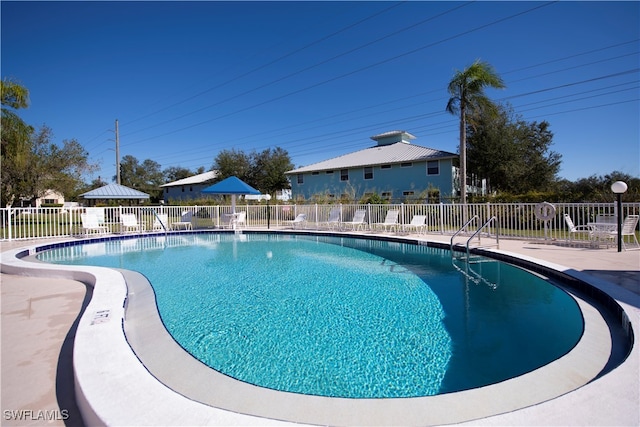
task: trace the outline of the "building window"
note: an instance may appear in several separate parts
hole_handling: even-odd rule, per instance
[[[303,176],[305,175],[301,174],[297,174],[297,184],[299,184],[300,185],[304,183],[304,179]]]
[[[184,192],[185,191],[185,187],[183,186],[181,186],[181,192]]]
[[[340,180],[343,181],[348,181],[349,179],[348,169],[342,169],[340,173],[341,173]]]
[[[437,161],[428,161],[427,164],[427,175],[439,175],[439,161],[435,160]]]
[[[380,168],[381,169],[391,169],[391,165],[389,164],[385,165],[381,165]]]
[[[369,180],[373,179],[373,168],[371,167],[365,167],[364,170],[364,178],[365,180]]]
[[[319,172],[318,171],[314,171],[313,173],[312,171],[312,175],[319,175]]]
[[[412,167],[412,162],[404,162],[406,163],[401,163],[401,165],[400,166],[404,168],[405,167]]]
[[[410,197],[415,195],[414,191],[404,191],[403,194],[404,197]]]
[[[45,204],[57,204],[57,199],[44,199],[43,202]]]
[[[328,170],[324,173],[329,174],[333,174],[333,170]]]
[[[190,185],[190,190],[188,191],[193,192],[193,186]]]
[[[392,196],[392,192],[382,192],[381,195],[382,198],[386,200],[391,200]]]

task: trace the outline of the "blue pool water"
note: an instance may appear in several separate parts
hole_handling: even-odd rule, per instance
[[[149,279],[156,293],[159,312],[168,331],[184,349],[209,366],[236,379],[272,389],[323,396],[365,398],[428,396],[488,385],[534,370],[567,353],[578,342],[584,328],[581,313],[573,298],[545,280],[519,268],[495,261],[472,265],[483,279],[457,270],[448,251],[412,244],[340,237],[255,234],[244,235],[205,233],[118,240],[56,249],[39,254],[38,258],[49,262],[116,267],[139,271]]]

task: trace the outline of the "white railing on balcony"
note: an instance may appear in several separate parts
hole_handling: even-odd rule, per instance
[[[556,213],[549,221],[542,221],[535,217],[536,203],[508,203],[500,204],[487,203],[483,204],[383,204],[379,205],[365,204],[290,205],[238,204],[235,212],[246,211],[246,228],[285,228],[300,213],[306,214],[305,229],[325,229],[332,208],[339,208],[342,222],[350,222],[356,210],[365,209],[367,224],[383,222],[387,211],[394,208],[400,211],[398,233],[403,233],[402,225],[410,223],[414,215],[426,215],[426,230],[428,234],[452,235],[469,219],[477,215],[481,224],[495,215],[496,228],[500,233],[500,238],[543,240],[565,240],[570,236],[563,216],[567,212],[575,224],[580,225],[596,221],[598,216],[607,215],[617,216],[615,203],[554,203]],[[0,208],[0,240],[20,240],[79,236],[83,234],[80,214],[85,212],[86,208],[79,207],[70,209],[54,208]],[[152,233],[155,214],[167,215],[170,232],[172,223],[180,221],[183,214],[190,211],[193,229],[218,229],[228,227],[231,209],[228,205],[210,206],[128,206],[99,208],[104,215],[104,225],[109,233],[121,233],[120,215],[124,213],[135,214],[142,230]],[[640,203],[623,203],[622,217],[640,213]]]

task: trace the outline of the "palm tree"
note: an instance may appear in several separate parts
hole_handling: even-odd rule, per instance
[[[506,86],[490,64],[477,60],[462,71],[456,71],[448,86],[448,91],[451,96],[445,109],[451,114],[460,115],[460,174],[461,202],[466,204],[466,136],[467,118],[475,114],[479,114],[482,110],[495,109],[495,106],[484,93],[484,87],[502,88]]]

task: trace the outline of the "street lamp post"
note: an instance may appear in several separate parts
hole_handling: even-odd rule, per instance
[[[626,183],[622,181],[615,181],[611,186],[612,192],[616,194],[617,198],[617,234],[618,248],[618,252],[621,252],[622,248],[622,208],[621,197],[624,192],[626,192],[628,187]]]

